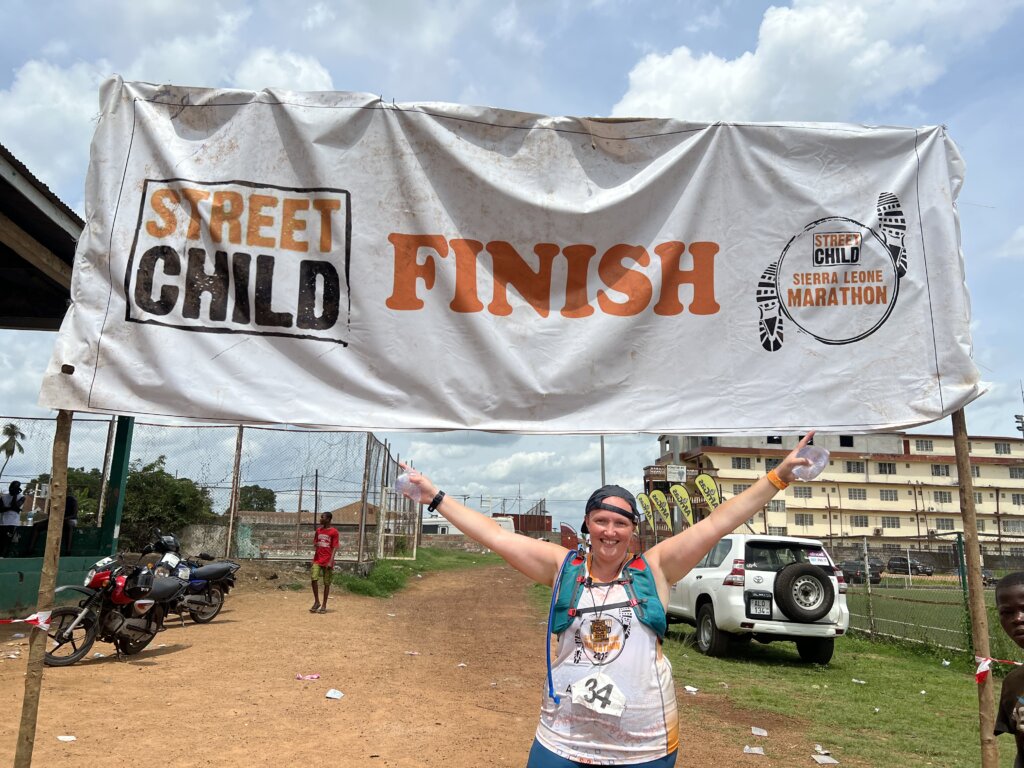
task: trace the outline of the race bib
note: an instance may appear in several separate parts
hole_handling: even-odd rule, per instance
[[[572,699],[573,703],[582,705],[598,713],[620,717],[625,709],[626,699],[624,694],[615,684],[613,680],[602,672],[598,671],[578,681],[572,685]]]

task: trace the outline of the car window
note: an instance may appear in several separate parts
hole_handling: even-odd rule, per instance
[[[703,563],[705,567],[716,567],[720,566],[727,556],[731,549],[732,545],[731,539],[727,538],[719,541],[708,555]]]
[[[746,547],[745,560],[747,569],[777,572],[786,566],[796,562],[805,563],[828,567],[829,562],[823,549],[819,546],[793,542],[749,541]]]

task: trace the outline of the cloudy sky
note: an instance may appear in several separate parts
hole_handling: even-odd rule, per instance
[[[789,4],[687,0],[524,0],[502,4],[477,0],[419,0],[165,3],[148,0],[5,0],[4,44],[0,50],[0,141],[73,208],[82,213],[89,144],[96,121],[98,84],[114,72],[129,80],[244,89],[342,90],[372,93],[398,101],[447,101],[557,115],[671,117],[700,121],[835,121],[906,126],[945,125],[965,157],[968,175],[958,203],[969,289],[972,296],[974,359],[992,390],[966,410],[972,434],[1015,435],[1013,414],[1024,412],[1021,286],[1024,270],[1024,157],[1024,91],[1019,42],[1024,32],[1024,0],[798,0]],[[509,436],[464,434],[382,435],[447,489],[460,494],[523,498],[522,506],[545,496],[558,519],[577,520],[579,505],[601,478],[598,438]],[[45,416],[35,401],[54,335],[0,330],[0,416]],[[643,467],[657,456],[655,436],[615,437],[606,439],[607,479],[638,490]],[[927,429],[949,433],[948,421]]]

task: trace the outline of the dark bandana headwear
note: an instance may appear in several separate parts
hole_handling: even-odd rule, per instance
[[[588,500],[584,511],[588,514],[595,509],[601,509],[614,512],[627,518],[635,525],[639,524],[640,516],[633,494],[620,486],[614,485],[605,485],[593,493]],[[611,497],[623,498],[629,505],[630,511],[610,504],[605,504],[604,500]],[[587,523],[586,514],[581,528],[581,533],[585,534],[589,533]]]

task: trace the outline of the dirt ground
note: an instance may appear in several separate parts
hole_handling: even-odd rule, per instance
[[[390,600],[357,597],[341,591],[331,596],[328,614],[310,615],[311,594],[275,588],[292,576],[273,581],[245,579],[229,597],[220,616],[208,625],[170,624],[151,646],[129,661],[118,661],[110,644],[97,643],[90,653],[110,654],[66,668],[45,669],[32,765],[92,768],[102,764],[182,766],[393,766],[397,768],[493,766],[523,766],[532,740],[544,681],[543,612],[527,600],[529,581],[507,567],[495,567],[425,575]],[[686,695],[676,669],[682,730],[679,766],[758,766],[764,768],[814,764],[802,722],[773,715],[739,711],[714,692]],[[28,640],[12,638],[19,626],[0,625],[0,756],[14,755],[23,692]],[[761,742],[769,756],[743,755],[743,745],[759,742],[748,730],[753,722],[768,730],[770,738]],[[339,701],[324,697],[331,687],[345,694]],[[318,680],[297,680],[298,675],[319,674]]]

